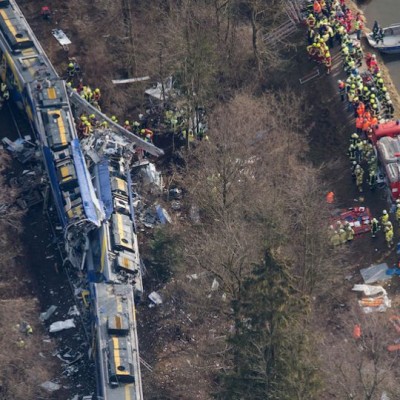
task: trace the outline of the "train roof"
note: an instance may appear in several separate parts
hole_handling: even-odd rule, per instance
[[[105,209],[106,217],[96,235],[92,235],[92,244],[90,248],[91,256],[87,258],[88,269],[100,273],[106,282],[131,282],[134,286],[136,296],[141,296],[143,289],[139,251],[134,219],[134,212],[129,168],[123,168],[120,162],[112,161],[105,157],[92,170],[94,185]],[[112,165],[118,163],[118,168]]]
[[[104,383],[102,397],[106,400],[134,400],[143,398],[141,382],[140,366],[134,304],[132,287],[128,285],[111,285],[103,283],[92,284],[96,319],[97,353],[100,377]]]

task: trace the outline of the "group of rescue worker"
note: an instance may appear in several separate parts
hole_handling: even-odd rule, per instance
[[[341,52],[346,79],[338,81],[338,88],[340,96],[342,102],[346,102],[348,111],[353,113],[356,123],[356,131],[351,134],[348,153],[351,164],[352,177],[355,181],[358,191],[362,193],[366,171],[368,175],[367,181],[370,189],[374,190],[377,184],[378,176],[378,166],[377,155],[370,139],[372,127],[394,117],[394,108],[375,55],[368,53],[364,55],[360,42],[364,22],[360,12],[355,17],[342,0],[315,0],[310,4],[306,21],[308,28],[308,45],[307,50],[310,58],[326,66],[328,75],[331,71],[332,63],[330,51],[335,45],[336,41],[341,47]],[[388,248],[393,246],[394,230],[387,211],[383,210],[379,222],[375,217],[370,221],[371,227],[371,235],[374,239],[379,231],[383,231]],[[343,222],[338,221],[335,226],[330,226],[331,242],[335,247],[352,241],[355,235],[354,230],[349,222]],[[400,201],[396,201],[396,221],[400,224]],[[359,69],[364,61],[368,71],[360,73]],[[380,34],[379,29],[374,27],[376,36]]]
[[[105,129],[109,128],[109,123],[105,120],[100,121],[97,119],[95,114],[85,115],[87,114],[81,114],[78,121],[77,126],[78,137],[82,138],[90,136],[94,129]],[[123,127],[128,130],[140,136],[147,142],[152,143],[154,134],[152,130],[142,127],[139,123],[135,121],[131,123],[129,120],[125,120]],[[112,115],[110,118],[114,123],[118,124],[119,122],[116,116]]]
[[[360,12],[355,16],[342,0],[315,0],[309,5],[308,16],[306,20],[308,28],[308,43],[307,50],[310,58],[325,66],[328,74],[332,71],[332,59],[330,51],[335,45],[335,41],[342,46],[346,46],[349,41],[349,34],[353,29],[359,37],[364,24]],[[353,46],[349,52],[353,58],[360,62],[362,55],[360,46]]]
[[[371,234],[372,238],[376,238],[377,232],[381,230],[384,234],[386,243],[388,248],[391,248],[393,245],[394,231],[392,222],[390,220],[389,214],[387,210],[383,210],[379,221],[375,218],[372,219],[371,224]],[[395,206],[395,217],[396,221],[400,226],[400,200],[398,199]]]
[[[114,123],[119,124],[129,131],[143,138],[146,142],[153,143],[154,131],[150,126],[158,126],[159,122],[166,130],[174,135],[179,135],[190,143],[199,140],[208,140],[205,127],[200,121],[204,120],[204,111],[197,110],[195,119],[196,123],[190,123],[186,112],[177,108],[172,109],[168,108],[162,116],[157,118],[156,123],[151,117],[151,110],[146,110],[145,115],[139,114],[137,120],[124,119],[124,124],[120,123],[117,117],[113,114],[110,118]],[[67,86],[71,89],[101,112],[100,99],[101,101],[101,90],[97,88],[93,90],[89,85],[85,85],[81,76],[81,70],[75,58],[69,58],[66,70],[67,80]],[[95,129],[106,129],[110,126],[106,120],[98,121],[95,114],[81,114],[76,125],[79,138],[89,137]],[[192,129],[190,125],[194,125],[197,127]]]
[[[342,224],[342,222],[341,221],[337,221],[335,226],[331,225],[330,228],[330,233],[331,233],[330,237],[331,243],[333,246],[337,246],[351,242],[354,238],[355,234],[354,230],[348,221],[347,221]]]

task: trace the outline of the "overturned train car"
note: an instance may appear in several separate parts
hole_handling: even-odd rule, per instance
[[[127,167],[122,168],[105,159],[93,169],[88,169],[76,131],[73,116],[64,80],[60,79],[14,0],[0,0],[0,79],[6,84],[10,94],[10,99],[26,112],[41,151],[59,220],[62,226],[66,241],[77,236],[85,237],[90,249],[86,260],[91,296],[91,307],[93,315],[93,333],[95,340],[94,352],[96,359],[98,390],[98,398],[112,400],[143,399],[135,315],[134,296],[140,297],[142,287],[139,258],[133,213],[130,175]],[[96,190],[102,193],[102,198],[98,198]]]

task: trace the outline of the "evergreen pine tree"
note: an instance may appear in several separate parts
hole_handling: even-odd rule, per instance
[[[222,390],[216,397],[221,399],[240,400],[263,399],[272,400],[313,399],[318,389],[318,382],[315,368],[312,364],[308,346],[309,338],[305,329],[305,324],[308,308],[307,302],[294,287],[294,278],[290,276],[288,268],[285,264],[275,260],[267,252],[263,264],[254,268],[253,276],[245,282],[242,299],[233,305],[236,320],[235,333],[228,339],[232,349],[232,370],[222,376]]]

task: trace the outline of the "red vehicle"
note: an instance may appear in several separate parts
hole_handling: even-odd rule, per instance
[[[400,197],[400,121],[389,121],[389,122],[377,125],[372,127],[372,133],[370,138],[376,149],[381,166],[385,173],[388,186],[390,190],[391,197],[395,200]]]
[[[370,222],[372,218],[369,208],[365,207],[356,207],[344,210],[338,215],[338,216],[331,220],[331,224],[334,226],[337,221],[340,221],[343,226],[347,222],[349,222],[351,227],[352,227],[356,236],[370,231],[371,230],[371,226]]]
[[[400,120],[396,120],[398,121],[391,121],[381,124],[376,125],[372,127],[372,134],[370,138],[375,145],[379,139],[386,136],[393,137],[400,135]]]

